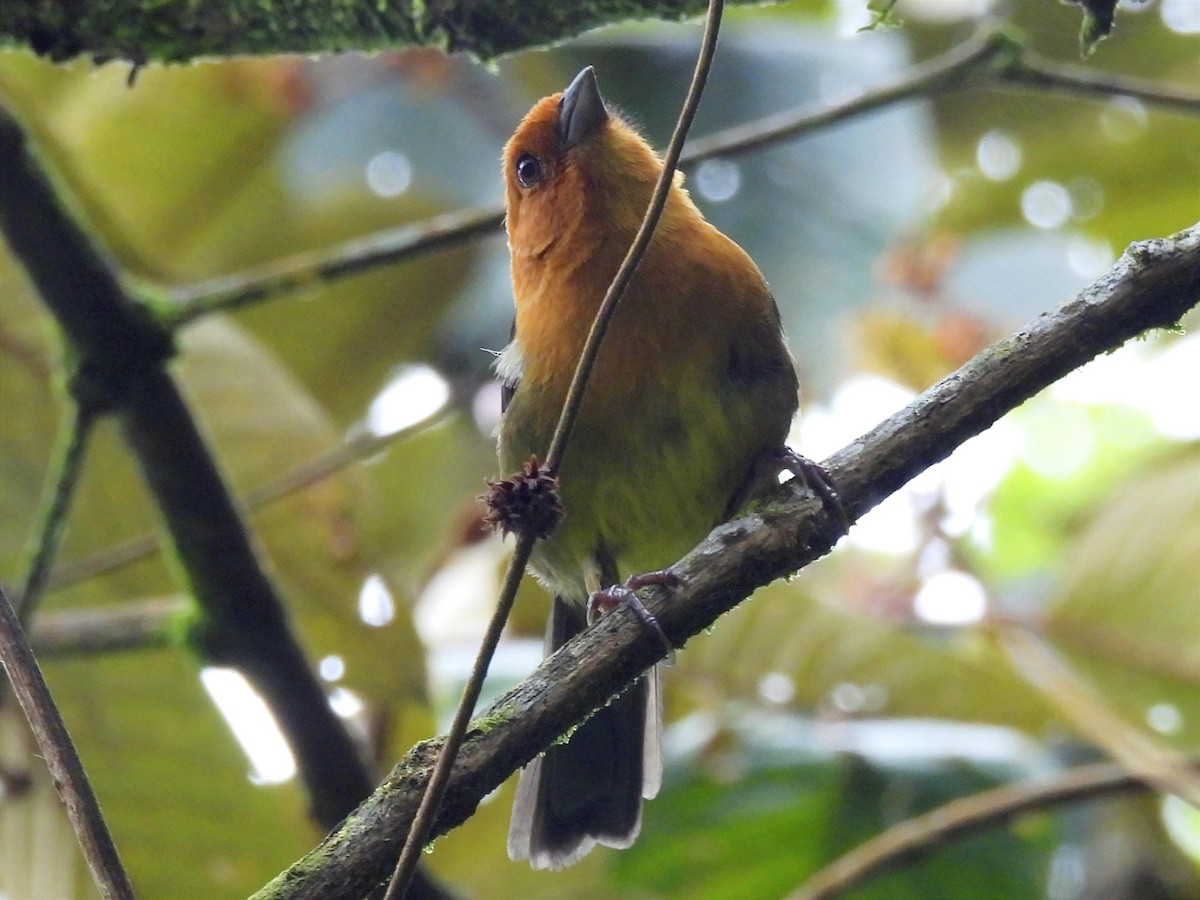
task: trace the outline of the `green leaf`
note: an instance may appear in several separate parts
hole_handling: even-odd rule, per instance
[[[1196,444],[1141,471],[1095,510],[1067,552],[1065,572],[1044,619],[1044,633],[1066,650],[1102,690],[1107,699],[1132,720],[1158,729],[1161,738],[1182,747],[1194,747],[1200,740],[1200,616],[1196,613],[1200,578],[1200,444]]]
[[[712,631],[691,641],[667,679],[680,681],[689,704],[710,710],[732,700],[761,704],[774,695],[763,679],[783,679],[783,708],[810,710],[837,703],[837,688],[847,685],[862,704],[848,713],[864,715],[947,718],[1004,724],[1036,733],[1051,716],[1043,704],[978,637],[965,633],[919,635],[900,623],[893,626],[877,618],[836,610],[807,594],[808,579],[801,578],[792,583],[771,585],[718,621]]]
[[[742,733],[718,749],[707,773],[701,764],[679,779],[669,779],[661,796],[647,805],[642,837],[633,849],[611,858],[614,878],[625,890],[649,889],[653,896],[709,898],[786,896],[824,864],[891,825],[958,797],[990,787],[1013,772],[966,761],[927,760],[915,765],[888,764],[849,754],[835,756],[814,752],[806,739],[770,750]],[[1033,896],[1039,893],[1045,865],[1059,838],[1056,823],[1042,817],[1022,828],[1002,827],[952,843],[941,852],[857,888],[851,896],[895,900],[935,897],[980,898]],[[719,759],[734,760],[731,778]]]

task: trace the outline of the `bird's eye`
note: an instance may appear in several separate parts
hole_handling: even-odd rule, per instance
[[[515,166],[516,177],[523,188],[532,188],[542,180],[543,174],[542,163],[537,157],[529,153],[523,153],[517,160]]]

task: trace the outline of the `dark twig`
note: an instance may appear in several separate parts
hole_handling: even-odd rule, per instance
[[[47,583],[51,568],[65,531],[66,521],[81,472],[88,440],[95,417],[91,408],[79,403],[72,403],[69,408],[69,415],[61,430],[61,444],[48,477],[48,488],[30,560],[21,591],[15,602],[15,610],[22,625],[27,625]]]
[[[665,154],[662,168],[642,223],[597,312],[578,363],[547,455],[545,467],[553,475],[562,461],[604,335],[621,298],[646,251],[669,194],[682,148],[700,101],[715,52],[724,0],[710,0],[699,54],[689,89]],[[450,730],[441,749],[384,899],[397,900],[405,895],[410,874],[440,810],[444,792],[501,635],[537,536],[525,531],[518,536],[517,546],[501,594]]]
[[[80,760],[7,596],[0,586],[0,657],[16,696],[28,720],[40,752],[44,758],[101,895],[112,900],[132,900],[135,896]]]
[[[1045,781],[1006,785],[956,800],[923,814],[902,821],[854,848],[814,874],[787,900],[830,900],[901,864],[908,864],[927,856],[954,840],[987,828],[1003,824],[1025,813],[1120,793],[1145,793],[1154,789],[1142,778],[1113,763],[1099,763],[1074,768]]]

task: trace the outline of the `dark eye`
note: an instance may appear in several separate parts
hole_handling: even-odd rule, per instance
[[[537,157],[529,153],[523,153],[517,160],[515,166],[516,177],[523,188],[532,188],[541,181],[543,176],[542,163]]]

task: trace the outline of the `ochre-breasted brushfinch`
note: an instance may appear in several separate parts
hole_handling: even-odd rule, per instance
[[[530,569],[555,596],[545,643],[549,653],[585,627],[588,595],[629,575],[662,568],[676,561],[743,503],[761,475],[763,462],[779,455],[798,403],[798,383],[781,331],[779,314],[764,277],[745,251],[705,220],[677,178],[647,252],[620,303],[599,354],[567,452],[558,471],[565,517],[555,534],[535,545]],[[663,164],[647,143],[603,102],[592,68],[587,68],[566,90],[539,101],[524,118],[503,152],[507,228],[516,314],[514,337],[497,363],[508,400],[500,429],[499,454],[503,473],[518,471],[530,456],[545,454],[594,315],[643,218]],[[577,861],[595,846],[628,847],[640,829],[642,799],[655,796],[661,781],[661,708],[657,669],[524,769],[519,782],[508,843],[509,855],[540,868],[558,868]]]

